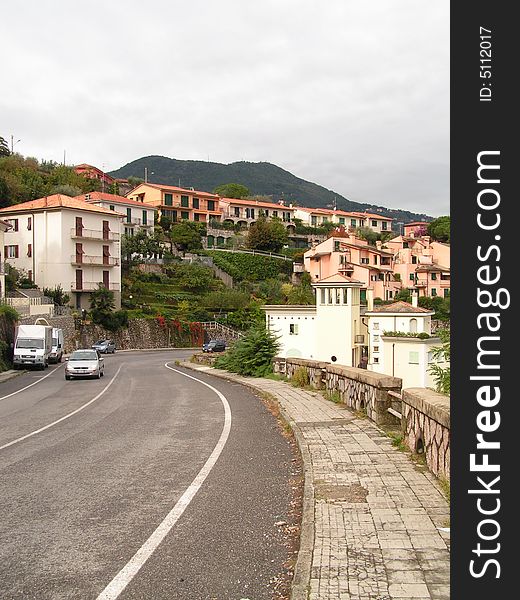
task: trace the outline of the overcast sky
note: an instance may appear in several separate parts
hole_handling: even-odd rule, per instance
[[[109,171],[145,155],[156,154],[181,159],[209,160],[226,163],[242,160],[270,162],[357,201],[437,215],[449,212],[449,0],[188,0],[143,0],[73,2],[69,0],[26,0],[1,4],[0,35],[3,44],[0,103],[0,135],[10,143],[14,135],[15,150],[27,156],[62,161],[65,149],[67,164],[89,163]]]

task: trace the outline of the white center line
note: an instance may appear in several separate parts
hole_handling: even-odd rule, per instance
[[[231,427],[231,409],[225,396],[213,386],[197,378],[170,367],[166,362],[165,367],[183,376],[198,382],[214,391],[220,399],[224,407],[225,416],[223,429],[219,439],[211,454],[204,465],[195,478],[172,509],[135,554],[98,596],[96,600],[115,600],[123,591],[150,557],[177,522],[200,488],[216,463],[228,439]]]
[[[3,400],[15,395],[33,386],[54,374],[60,367],[59,367],[55,369],[54,369],[46,375],[37,379],[37,380],[30,384],[16,391],[4,396],[0,397],[0,400]]]
[[[100,393],[99,393],[92,399],[75,410],[45,426],[1,446],[0,445],[0,450],[2,450],[18,443],[28,438],[38,434],[50,428],[82,411],[83,410],[102,396],[107,391],[114,381],[119,373],[124,363],[122,363],[111,380]]]

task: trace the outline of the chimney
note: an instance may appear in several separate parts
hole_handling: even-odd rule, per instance
[[[372,311],[374,307],[374,292],[372,288],[367,288],[366,296],[367,302],[367,309],[368,311]]]
[[[376,247],[379,251],[381,249],[382,245],[382,244],[381,240],[376,240]]]
[[[413,290],[412,293],[412,306],[416,308],[418,307],[418,294],[416,290]]]

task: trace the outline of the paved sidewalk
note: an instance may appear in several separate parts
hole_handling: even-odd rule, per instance
[[[247,378],[204,366],[182,363],[188,367],[232,380],[271,394],[278,399],[285,418],[292,424],[302,451],[306,480],[301,545],[293,588],[293,600],[405,600],[450,600],[449,581],[449,534],[437,528],[446,528],[449,517],[449,506],[433,475],[413,463],[407,454],[393,447],[389,438],[368,419],[360,418],[346,408],[326,400],[319,393],[295,388],[284,382],[265,379]]]

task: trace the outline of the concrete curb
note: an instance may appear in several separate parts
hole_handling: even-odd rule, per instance
[[[301,528],[300,533],[300,544],[291,587],[291,600],[308,600],[311,571],[314,548],[315,514],[314,500],[313,467],[309,450],[300,429],[274,395],[277,401],[283,420],[289,424],[294,434],[302,456],[303,466],[304,484]],[[243,385],[256,392],[266,393],[264,389],[252,383],[242,381],[232,374],[218,373],[213,372],[215,368],[205,365],[200,365],[203,369],[199,368],[193,363],[178,361],[179,366],[203,373],[208,373],[215,377]],[[268,393],[273,396],[272,392]]]

